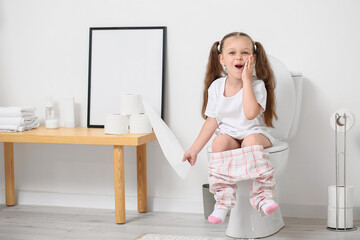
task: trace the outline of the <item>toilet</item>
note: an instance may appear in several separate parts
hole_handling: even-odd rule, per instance
[[[275,201],[278,202],[279,191],[281,191],[281,174],[287,163],[289,154],[289,148],[288,141],[296,135],[298,127],[301,109],[302,95],[302,86],[303,78],[301,73],[290,72],[283,63],[274,57],[268,56],[272,68],[275,76],[276,82],[275,94],[276,96],[276,111],[278,118],[274,123],[274,128],[271,133],[276,140],[273,146],[264,150],[270,154],[270,160],[275,169],[275,173],[274,177],[276,182],[275,197]],[[258,212],[250,205],[249,196],[251,189],[251,180],[241,181],[237,183],[237,197],[235,207],[231,209],[227,229],[225,234],[229,237],[236,238],[263,238],[274,234],[281,230],[285,225],[281,213],[281,202],[279,208],[272,214],[268,216],[260,216]],[[211,156],[211,145],[207,148],[208,156]]]

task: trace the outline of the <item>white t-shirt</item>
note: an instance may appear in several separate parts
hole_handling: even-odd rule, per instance
[[[231,136],[236,139],[242,140],[247,136],[251,134],[258,133],[262,134],[268,138],[273,144],[275,140],[270,134],[270,128],[266,126],[261,115],[266,110],[266,101],[267,93],[264,82],[252,76],[252,84],[256,99],[262,108],[260,113],[254,120],[248,120],[245,116],[243,109],[243,89],[231,97],[225,97],[224,94],[226,76],[217,79],[213,81],[208,90],[208,101],[205,113],[206,116],[216,118],[218,123],[218,127],[215,132],[217,134],[226,134]]]

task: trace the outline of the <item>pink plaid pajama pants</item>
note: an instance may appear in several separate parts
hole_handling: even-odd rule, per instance
[[[250,203],[254,208],[258,210],[261,215],[265,215],[261,208],[263,205],[273,200],[274,194],[275,182],[273,178],[274,170],[269,159],[269,154],[264,152],[264,149],[262,145],[255,145],[246,147],[212,154],[212,159],[209,164],[209,180],[210,190],[214,195],[216,201],[215,208],[226,209],[231,209],[235,204],[236,196],[237,182],[244,180],[252,180],[252,189],[250,193]]]

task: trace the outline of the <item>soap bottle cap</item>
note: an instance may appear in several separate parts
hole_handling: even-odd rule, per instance
[[[54,107],[54,103],[51,96],[46,96],[46,102],[45,107],[50,108],[50,107]]]

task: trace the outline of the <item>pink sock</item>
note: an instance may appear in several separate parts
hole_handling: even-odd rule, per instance
[[[278,204],[274,202],[269,202],[271,203],[264,204],[261,208],[265,214],[266,215],[270,215],[275,212],[278,208],[279,206]]]
[[[220,224],[224,222],[227,214],[229,210],[227,209],[214,209],[214,210],[210,216],[208,217],[208,221],[211,223],[216,224]]]

